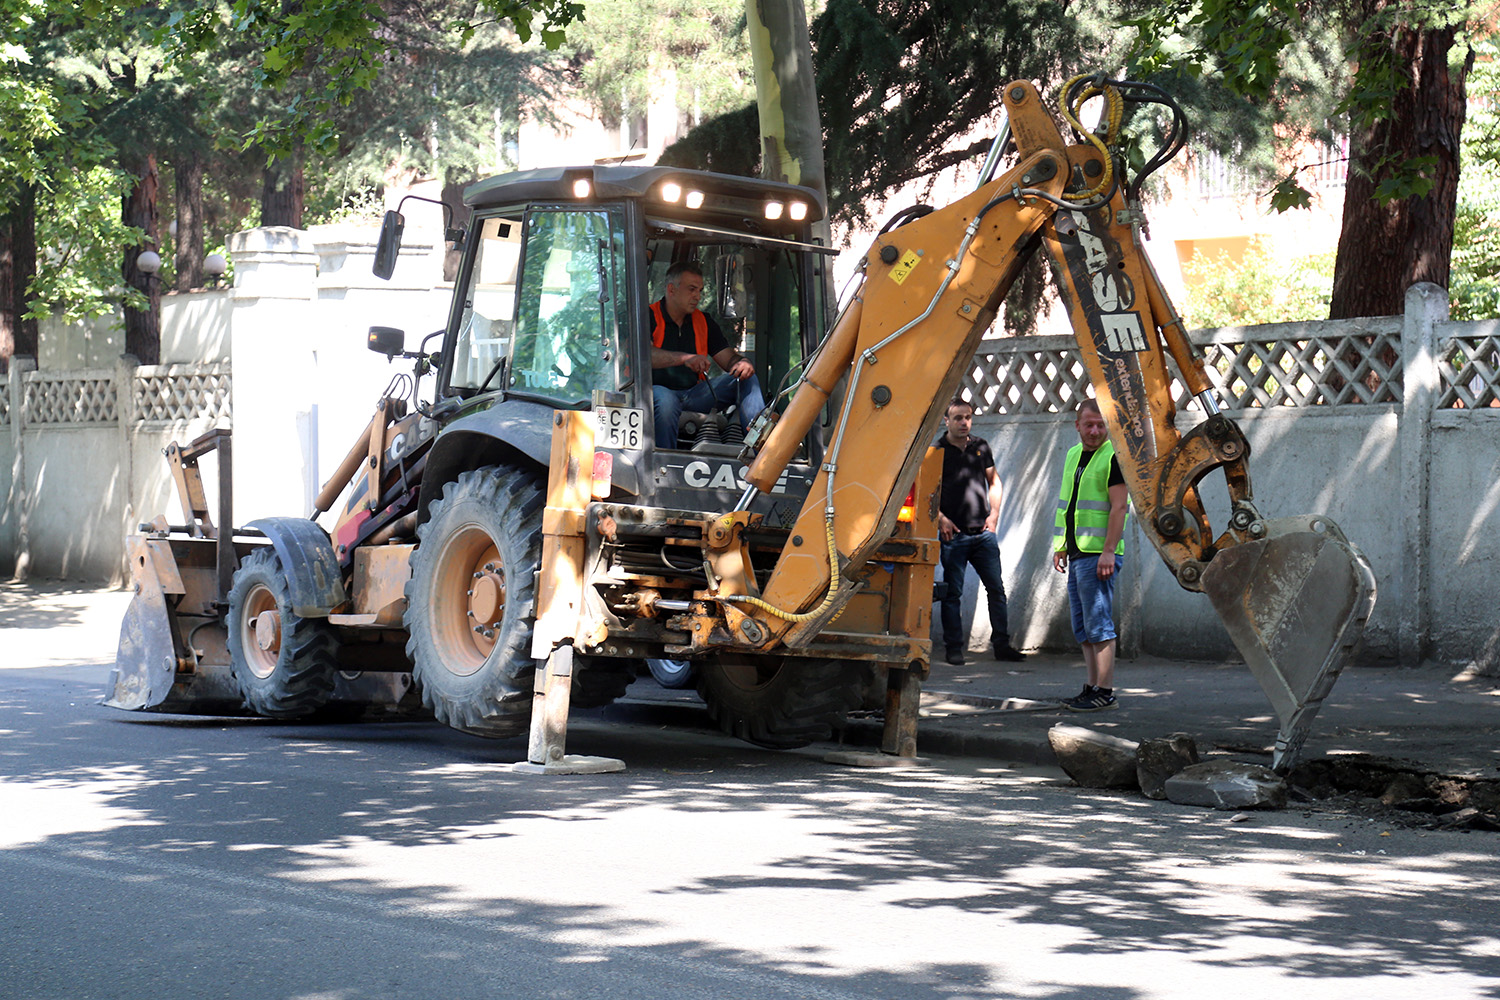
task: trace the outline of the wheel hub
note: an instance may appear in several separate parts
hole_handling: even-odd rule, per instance
[[[281,625],[279,613],[275,610],[268,610],[258,614],[254,620],[254,631],[257,646],[263,651],[274,654],[279,652],[281,645]]]
[[[490,562],[473,574],[473,585],[469,591],[468,616],[474,625],[492,629],[498,628],[505,601],[505,581],[497,563]]]

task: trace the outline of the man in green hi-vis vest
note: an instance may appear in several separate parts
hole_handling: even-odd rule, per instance
[[[1112,686],[1117,635],[1113,614],[1113,588],[1123,561],[1123,535],[1128,505],[1128,490],[1108,436],[1108,429],[1095,399],[1085,399],[1079,404],[1075,424],[1081,441],[1068,451],[1061,480],[1055,523],[1053,563],[1058,572],[1066,572],[1072,628],[1082,647],[1088,677],[1081,693],[1063,704],[1073,711],[1094,711],[1116,708],[1117,700]]]

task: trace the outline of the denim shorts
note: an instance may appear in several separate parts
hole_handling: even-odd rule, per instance
[[[1115,583],[1123,566],[1123,555],[1115,556],[1115,573],[1107,580],[1100,580],[1097,574],[1098,555],[1070,557],[1068,561],[1068,592],[1073,632],[1078,642],[1103,643],[1117,638],[1112,609]]]

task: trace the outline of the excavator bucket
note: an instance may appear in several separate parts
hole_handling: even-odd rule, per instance
[[[1312,722],[1361,635],[1375,601],[1376,584],[1370,563],[1329,518],[1319,516],[1301,516],[1259,521],[1265,528],[1263,536],[1219,552],[1203,571],[1203,587],[1248,666],[1268,696],[1281,722],[1273,754],[1273,769],[1284,774],[1295,764]]]

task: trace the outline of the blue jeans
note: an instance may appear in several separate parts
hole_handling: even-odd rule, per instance
[[[737,380],[726,373],[709,380],[702,380],[689,389],[679,390],[656,384],[652,390],[656,448],[675,448],[677,444],[679,419],[683,411],[698,412],[722,411],[733,405],[737,406],[737,416],[741,428],[746,428],[766,407],[758,379],[754,374],[743,380]]]
[[[973,566],[987,593],[992,645],[998,649],[1010,645],[1006,592],[1003,586],[997,536],[992,531],[973,535],[956,534],[952,539],[941,543],[941,561],[946,589],[940,608],[945,647],[950,652],[962,652],[967,645],[961,618],[962,597],[967,567]]]
[[[1117,635],[1112,614],[1112,605],[1115,582],[1123,566],[1123,555],[1116,554],[1115,559],[1115,573],[1105,581],[1097,576],[1098,555],[1068,557],[1068,591],[1072,627],[1076,639],[1081,643],[1101,643],[1116,639]]]

